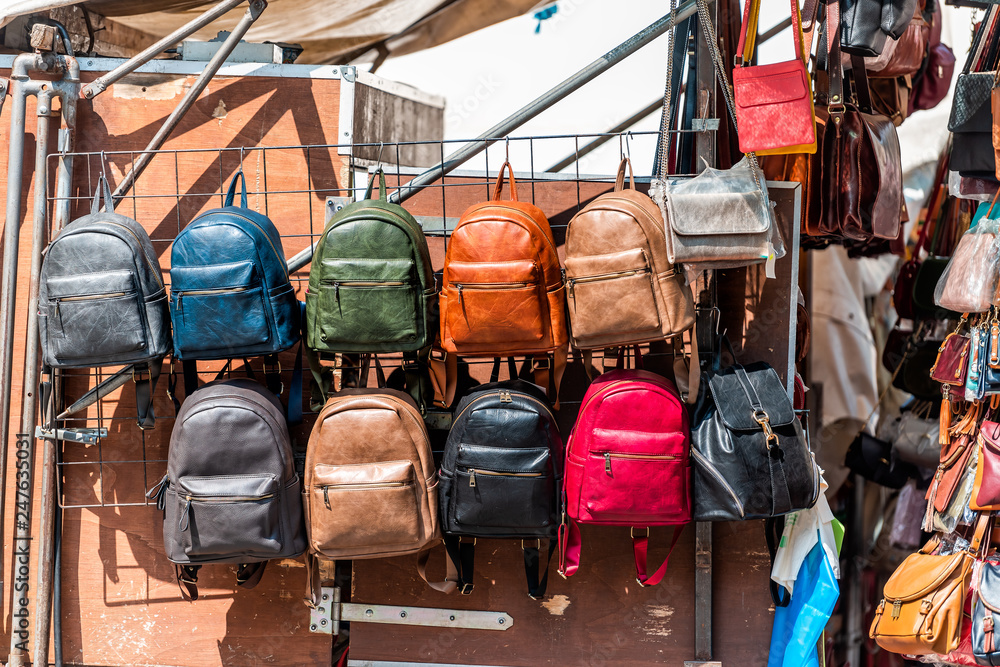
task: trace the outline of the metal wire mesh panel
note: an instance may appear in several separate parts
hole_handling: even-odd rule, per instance
[[[340,153],[341,145],[227,148],[158,151],[132,191],[116,205],[116,211],[134,218],[148,231],[169,288],[170,246],[179,232],[198,215],[221,205],[232,176],[242,167],[247,183],[248,207],[268,216],[279,230],[286,259],[306,249],[316,241],[329,217],[350,199],[363,197],[368,173],[377,163],[384,167],[390,192],[403,186],[423,170],[397,166],[401,146],[433,143],[443,162],[453,146],[466,141],[369,144],[378,160],[361,160]],[[449,236],[466,207],[490,198],[498,169],[508,157],[515,168],[519,198],[537,205],[547,214],[561,255],[568,221],[589,201],[612,188],[618,157],[603,163],[576,161],[568,173],[551,173],[535,167],[538,147],[544,145],[572,155],[596,137],[619,135],[564,135],[499,139],[488,142],[481,161],[487,170],[456,170],[421,189],[403,204],[424,227],[437,277],[442,269]],[[131,382],[64,421],[66,428],[107,428],[108,436],[91,445],[62,441],[60,449],[60,503],[64,508],[145,506],[152,503],[144,495],[164,474],[174,413],[167,364],[154,396],[157,423],[155,430],[139,430],[135,417],[135,400]],[[137,152],[72,153],[75,177],[71,200],[72,219],[87,213],[102,172],[115,184],[135,163]],[[63,408],[120,369],[112,368],[66,370],[63,374]],[[652,154],[656,138],[655,132],[635,133],[617,142],[620,152]],[[304,423],[291,429],[294,443],[302,453],[314,419],[306,406]],[[263,369],[261,359],[236,360],[224,371],[227,376],[243,376],[247,363],[258,378]],[[201,381],[211,381],[226,364],[222,361],[196,363]],[[283,382],[288,388],[295,363],[295,348],[280,355]],[[482,381],[488,374],[492,359],[469,360],[469,375]],[[308,278],[308,265],[290,275],[299,299],[303,300]],[[378,355],[388,374],[401,366],[401,355]],[[176,370],[176,399],[184,398],[179,366]],[[636,176],[638,187],[645,189],[649,176]],[[669,371],[670,352],[665,347],[660,352]],[[580,173],[583,167],[595,168],[599,175]]]

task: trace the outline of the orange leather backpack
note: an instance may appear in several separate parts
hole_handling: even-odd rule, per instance
[[[547,218],[542,211],[531,203],[518,201],[516,184],[510,163],[506,161],[500,170],[491,200],[471,206],[460,219],[450,238],[443,271],[443,288],[440,295],[441,346],[448,356],[494,357],[529,356],[535,359],[536,383],[556,387],[565,363],[568,339],[565,310],[565,288],[555,244]],[[510,200],[501,200],[505,169],[510,172]],[[449,405],[454,396],[453,390],[446,401]]]

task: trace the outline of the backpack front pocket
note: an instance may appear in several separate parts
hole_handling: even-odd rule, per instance
[[[677,451],[678,440],[683,441],[683,436],[676,434],[637,433],[607,429],[594,429],[594,442],[584,462],[584,472],[581,493],[581,518],[598,522],[625,523],[637,526],[680,523],[690,520],[690,469],[688,456],[668,452]],[[645,440],[645,446],[625,446]]]
[[[166,517],[168,529],[176,529],[184,554],[195,560],[210,557],[240,557],[269,558],[280,554],[283,546],[279,518],[279,483],[274,475],[232,475],[228,476],[191,476],[179,478],[176,488],[172,484],[167,488]]]
[[[447,334],[456,344],[510,344],[534,342],[542,339],[546,330],[542,300],[545,296],[539,285],[538,266],[529,259],[503,262],[481,263],[454,261],[449,263],[446,272],[450,278],[446,291],[447,310],[442,316],[446,318]]]
[[[210,351],[224,354],[228,349],[237,352],[245,348],[267,343],[271,337],[263,289],[253,261],[206,266],[174,267],[171,271],[171,310],[176,348],[182,356],[193,353]]]
[[[421,327],[417,308],[420,292],[415,280],[415,265],[411,259],[324,259],[321,266],[321,278],[313,312],[307,313],[312,326],[315,346],[321,349],[337,350],[338,346],[349,348],[360,345],[416,343]]]
[[[143,306],[132,270],[120,270],[68,276],[49,277],[46,283],[50,305],[46,323],[49,343],[54,357],[61,361],[105,359],[110,363],[123,356],[131,356],[147,347],[143,314]]]
[[[617,335],[622,337],[623,342],[630,342],[643,334],[661,338],[661,324],[655,296],[655,281],[645,253],[641,248],[603,255],[568,258],[566,262],[568,306],[573,336],[577,343],[586,344],[588,338],[604,338]]]
[[[548,448],[512,449],[488,446],[478,446],[461,444],[456,459],[456,476],[452,489],[452,520],[459,528],[466,526],[473,530],[483,528],[534,530],[555,525],[555,488],[550,469],[550,453]]]
[[[315,551],[340,551],[355,548],[370,550],[383,550],[389,547],[409,548],[422,539],[421,500],[418,496],[413,465],[409,460],[362,464],[336,465],[316,464],[313,471],[312,486],[309,490],[310,518],[310,541]]]

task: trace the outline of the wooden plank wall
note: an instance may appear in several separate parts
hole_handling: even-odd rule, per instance
[[[144,434],[135,426],[133,385],[129,383],[86,413],[88,426],[107,425],[111,433],[99,446],[66,445],[60,480],[65,504],[63,542],[63,648],[66,665],[171,665],[330,664],[331,637],[308,632],[308,610],[301,602],[305,584],[304,570],[297,560],[271,564],[261,584],[252,591],[237,590],[231,566],[205,567],[201,583],[203,598],[194,603],[183,601],[162,548],[161,512],[144,504],[143,492],[163,475],[173,412],[164,381],[156,390],[157,428]],[[214,79],[164,147],[170,149],[336,143],[341,81],[246,77]],[[282,232],[287,256],[299,252],[322,226],[325,197],[336,194],[348,175],[346,159],[333,149],[249,154],[244,158],[251,208],[267,212]],[[172,153],[157,156],[137,183],[136,198],[125,200],[118,210],[140,221],[150,234],[168,283],[170,243],[180,228],[200,211],[220,205],[220,182],[227,182],[239,163],[239,153]],[[195,78],[135,73],[93,101],[80,103],[77,151],[142,150]],[[12,422],[19,424],[23,348],[31,227],[28,223],[21,230]],[[99,159],[76,159],[73,218],[89,210],[88,194],[93,191],[100,169]],[[9,458],[3,578],[12,582],[11,545],[14,454]],[[73,401],[97,380],[84,372],[67,373],[66,396]],[[130,155],[108,155],[112,188],[129,167]],[[35,127],[34,100],[29,100],[26,154],[31,160]],[[0,657],[7,655],[11,622],[6,593]],[[0,117],[0,155],[8,155],[9,116]],[[31,166],[26,167],[23,211],[31,211]],[[294,431],[299,443],[305,444],[309,422]],[[6,192],[6,175],[0,173],[0,191]],[[291,370],[293,357],[287,354],[283,366]],[[277,192],[263,198],[264,187]]]
[[[687,528],[673,553],[666,579],[658,587],[642,588],[636,582],[628,528],[582,526],[584,548],[579,572],[570,580],[561,579],[551,565],[547,596],[538,602],[527,598],[519,543],[515,540],[477,540],[475,590],[470,596],[445,595],[429,589],[416,575],[414,557],[355,562],[350,598],[353,602],[508,612],[515,620],[508,631],[463,630],[353,623],[351,629],[351,664],[366,665],[380,661],[533,667],[541,665],[680,665],[694,657],[694,529]],[[766,665],[773,609],[768,590],[770,564],[761,521],[714,524],[713,611],[715,658],[726,664],[753,667]],[[762,267],[732,271],[721,279],[719,300],[735,311],[728,319],[729,332],[743,360],[767,360],[787,379],[790,340],[786,335],[797,282],[797,253],[793,251],[777,262],[775,280],[764,280]],[[576,182],[540,182],[520,185],[521,199],[531,199],[549,216],[562,258],[566,223],[583,203],[610,189],[610,184],[582,183],[578,197]],[[558,416],[564,438],[568,434],[588,382],[579,356],[569,364],[560,395],[562,407]],[[790,187],[773,191],[780,226],[790,248],[797,246],[798,188]],[[447,216],[458,216],[465,206],[483,198],[486,188],[481,184],[448,188]],[[406,208],[417,215],[441,216],[441,192],[432,188],[409,201]],[[671,529],[652,530],[650,562],[658,564],[666,554]],[[646,367],[671,376],[669,357],[647,358]],[[438,547],[431,561],[436,579],[444,578],[444,550]],[[435,257],[435,268],[440,269],[444,257]],[[484,366],[475,373],[483,381]]]

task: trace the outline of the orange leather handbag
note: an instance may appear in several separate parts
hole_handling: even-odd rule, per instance
[[[803,38],[800,13],[796,0],[791,0],[791,14],[796,58],[791,61],[748,67],[753,55],[761,0],[747,0],[737,52],[737,66],[733,71],[733,86],[739,132],[739,147],[744,153],[755,152],[759,155],[799,153],[815,153],[817,148],[814,108],[810,77],[806,68],[807,55],[803,49]]]
[[[949,555],[938,555],[933,553],[940,543],[936,535],[918,552],[910,555],[902,562],[886,583],[869,634],[881,648],[891,652],[914,655],[935,654],[948,654],[959,645],[963,612],[971,578],[974,561],[981,556],[980,550],[986,536],[991,521],[988,512],[978,518],[973,538],[967,550],[957,551]]]

